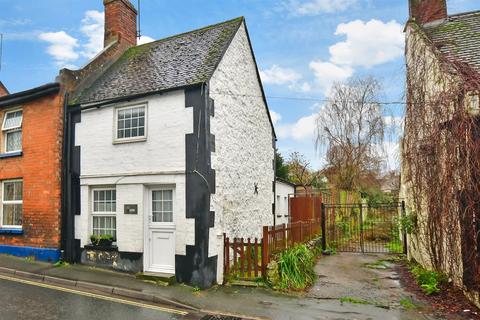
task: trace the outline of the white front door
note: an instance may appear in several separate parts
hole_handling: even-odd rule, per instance
[[[144,269],[148,272],[175,274],[175,234],[174,211],[174,188],[154,188],[149,190],[147,211],[145,251],[145,265]]]

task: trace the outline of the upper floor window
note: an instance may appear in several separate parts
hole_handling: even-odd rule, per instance
[[[22,227],[23,211],[23,184],[22,180],[16,180],[12,181],[4,181],[2,184],[3,189],[2,204],[2,218],[1,222],[3,227]]]
[[[6,111],[3,122],[2,129],[4,136],[5,153],[13,152],[17,152],[22,150],[22,128],[23,114],[22,110]]]
[[[132,106],[120,108],[116,109],[116,140],[121,142],[126,141],[132,141],[144,140],[146,137],[146,105],[141,105],[139,106]]]

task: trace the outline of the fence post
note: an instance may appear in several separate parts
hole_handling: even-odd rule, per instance
[[[322,250],[325,251],[327,250],[326,239],[326,208],[324,203],[322,203],[321,208],[321,220],[322,238]]]
[[[227,235],[224,232],[224,273],[227,275],[229,275],[230,271],[229,265],[230,261],[229,252],[230,254],[230,249],[229,238],[225,236]]]
[[[287,242],[286,242],[287,240],[286,227],[285,223],[283,223],[281,229],[282,229],[283,243],[283,249],[285,249],[289,246],[287,246]]]
[[[262,277],[266,278],[267,274],[267,266],[269,262],[269,241],[268,226],[264,226],[263,229],[262,249],[262,273]]]
[[[361,203],[360,206],[360,216],[359,220],[360,228],[360,241],[361,251],[363,254],[365,250],[364,247],[364,242],[363,219],[363,203]]]
[[[408,252],[407,245],[408,245],[406,229],[402,230],[403,242],[403,252],[406,256]],[[406,212],[405,201],[402,201],[401,204],[401,210],[402,218],[405,218],[406,214]]]

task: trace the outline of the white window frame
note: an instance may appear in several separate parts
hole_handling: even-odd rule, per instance
[[[146,102],[140,103],[132,104],[124,106],[119,106],[114,108],[114,122],[113,143],[116,144],[136,142],[147,141],[148,123],[148,105]],[[135,108],[140,108],[138,107],[143,107],[145,111],[144,120],[144,135],[135,137],[123,138],[118,138],[118,116],[119,112],[123,110]]]
[[[15,179],[11,180],[3,180],[1,183],[1,197],[0,218],[0,224],[1,228],[10,229],[20,229],[20,231],[23,227],[23,218],[24,214],[23,209],[23,200],[24,196],[23,183],[23,179]],[[3,222],[3,210],[4,204],[21,204],[22,206],[22,225],[4,225]],[[22,200],[9,200],[5,201],[4,198],[5,183],[13,183],[15,182],[22,182]]]
[[[152,225],[173,226],[174,226],[176,221],[175,216],[176,201],[175,188],[173,187],[164,186],[160,187],[155,187],[150,189],[149,192],[150,192],[149,197],[150,205],[149,203],[150,213],[149,211],[150,218],[150,222]],[[172,221],[170,222],[153,222],[153,192],[155,191],[172,191]]]
[[[8,110],[4,113],[3,117],[2,126],[3,140],[4,144],[3,149],[4,153],[12,153],[21,152],[23,148],[23,142],[22,140],[22,145],[19,149],[15,150],[7,151],[7,138],[9,133],[20,132],[22,132],[22,139],[23,141],[23,128],[22,130],[23,120],[23,108],[17,108],[9,110]],[[5,125],[7,117],[8,114],[18,112],[18,111],[22,111],[22,118],[20,124],[16,127],[5,129]]]
[[[96,213],[94,204],[95,202],[95,196],[94,198],[95,191],[115,191],[115,195],[117,190],[114,186],[110,186],[112,187],[95,187],[91,189],[91,226],[90,231],[91,229],[91,234],[94,234],[94,217],[115,217],[116,220],[117,216],[117,209],[118,211],[117,202],[117,195],[115,198],[115,207],[116,211],[106,212],[97,212]],[[117,221],[116,221],[115,226],[115,231],[116,235],[115,238],[115,242],[118,235],[118,228]]]

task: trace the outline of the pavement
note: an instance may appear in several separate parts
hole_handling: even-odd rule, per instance
[[[321,258],[317,266],[318,282],[309,292],[289,295],[262,288],[223,286],[216,286],[208,290],[200,291],[185,285],[162,286],[136,279],[133,275],[80,265],[73,265],[57,267],[47,263],[9,256],[0,256],[0,273],[22,278],[27,278],[40,282],[77,288],[172,306],[179,309],[205,313],[227,315],[248,319],[366,319],[431,319],[426,313],[416,310],[405,310],[400,304],[400,300],[408,296],[399,286],[389,270],[366,268],[365,264],[371,263],[375,265],[381,256],[368,256],[340,254]]]

